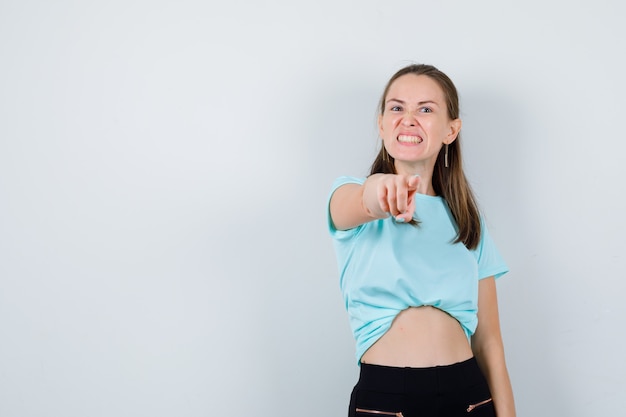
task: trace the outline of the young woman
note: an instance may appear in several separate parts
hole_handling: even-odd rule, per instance
[[[498,314],[495,279],[508,270],[489,235],[463,171],[459,133],[461,129],[457,91],[451,80],[434,66],[411,65],[400,70],[390,78],[381,99],[378,123],[382,146],[367,178],[340,177],[334,182],[329,203],[329,227],[335,246],[340,273],[340,284],[355,337],[360,376],[351,396],[349,416],[486,416],[511,417],[515,415],[513,395],[505,361]]]

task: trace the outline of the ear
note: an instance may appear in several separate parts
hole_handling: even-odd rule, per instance
[[[383,118],[382,114],[379,114],[377,121],[379,133],[380,138],[384,137],[383,136],[383,131],[382,118]]]
[[[462,126],[462,121],[458,118],[453,120],[450,123],[450,127],[449,132],[444,143],[449,144],[453,142],[457,138]]]

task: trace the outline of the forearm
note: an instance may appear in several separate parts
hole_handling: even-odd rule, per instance
[[[330,201],[330,213],[334,226],[339,230],[346,230],[352,228],[379,218],[384,218],[389,216],[381,209],[376,199],[376,180],[380,175],[374,175],[369,178],[361,185],[352,183],[346,184],[338,188],[333,194]]]
[[[505,361],[504,350],[502,344],[493,342],[490,346],[485,346],[479,349],[474,349],[474,354],[481,369],[487,380],[492,395],[497,417],[516,417],[513,391]]]
[[[420,180],[418,176],[386,174],[374,174],[367,178],[362,185],[352,184],[346,184],[338,188],[331,197],[330,206],[330,212],[333,223],[338,230],[346,230],[376,219],[388,218],[392,214],[398,222],[411,222],[415,207],[414,196]]]
[[[362,189],[362,206],[364,211],[372,218],[384,218],[390,215],[381,209],[381,207],[378,192],[378,186],[377,182],[379,181],[383,174],[375,174],[370,176],[369,176],[363,184]]]

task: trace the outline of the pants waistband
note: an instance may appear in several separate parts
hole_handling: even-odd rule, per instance
[[[484,382],[484,377],[475,359],[471,358],[463,362],[447,365],[424,368],[394,367],[361,363],[360,375],[357,387],[361,389],[382,392],[404,394],[413,392],[430,393],[442,393],[476,385]]]

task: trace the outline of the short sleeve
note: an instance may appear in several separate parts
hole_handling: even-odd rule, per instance
[[[478,263],[478,278],[482,279],[493,276],[497,279],[509,271],[508,267],[498,250],[494,242],[491,237],[483,219],[481,217],[481,238],[478,247],[473,251]]]
[[[337,230],[334,225],[330,213],[330,201],[334,192],[343,185],[352,183],[356,184],[361,185],[365,182],[365,178],[360,178],[348,176],[340,176],[333,182],[330,193],[329,193],[326,206],[327,216],[327,223],[329,232],[332,237],[339,240],[345,239],[353,236],[358,228],[347,230]]]

